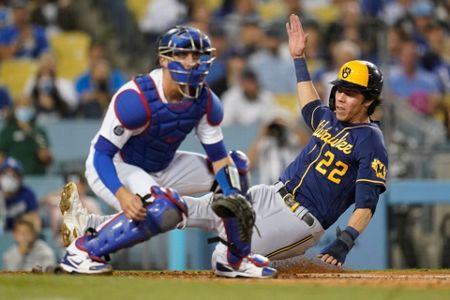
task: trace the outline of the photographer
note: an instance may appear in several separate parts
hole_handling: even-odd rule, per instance
[[[259,183],[264,184],[271,184],[277,181],[280,173],[296,155],[307,140],[307,135],[299,126],[295,120],[291,120],[288,116],[274,118],[269,124],[261,126],[258,136],[249,150],[248,154],[251,165],[250,166],[251,170],[257,168],[259,176]]]

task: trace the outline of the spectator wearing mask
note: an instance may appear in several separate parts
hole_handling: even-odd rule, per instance
[[[22,97],[17,100],[12,114],[8,118],[4,127],[0,132],[0,161],[7,156],[14,156],[23,166],[23,170],[24,174],[44,174],[48,165],[52,162],[52,155],[49,146],[49,142],[46,133],[43,128],[37,126],[34,120],[35,110],[31,103],[31,100],[27,97]]]
[[[20,218],[25,218],[33,223],[34,227],[38,232],[40,231],[41,223],[38,211],[38,203],[34,192],[28,187],[23,184],[23,169],[21,163],[13,157],[7,157],[0,166],[0,191],[2,194],[5,202],[6,212],[5,230],[12,230],[14,226],[15,221]]]
[[[39,66],[36,74],[27,84],[25,90],[25,94],[31,97],[36,111],[36,121],[38,124],[42,124],[61,119],[71,117],[73,112],[76,110],[78,103],[76,92],[73,83],[69,80],[58,76],[57,71],[57,66],[55,58],[51,53],[44,53],[39,59]]]

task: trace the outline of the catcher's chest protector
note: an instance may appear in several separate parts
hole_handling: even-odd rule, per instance
[[[199,98],[192,100],[185,100],[175,103],[164,103],[159,97],[157,90],[153,81],[148,75],[143,75],[135,78],[135,82],[144,95],[150,109],[151,115],[149,127],[140,135],[131,137],[124,146],[121,152],[122,157],[126,162],[140,167],[149,172],[155,172],[160,171],[167,167],[172,160],[178,147],[185,138],[199,122],[206,112],[209,95],[206,88],[204,88]]]

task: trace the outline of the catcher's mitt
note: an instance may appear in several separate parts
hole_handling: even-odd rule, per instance
[[[211,206],[212,210],[216,213],[216,215],[222,218],[231,218],[236,217],[239,223],[239,230],[240,240],[247,242],[251,241],[251,237],[253,228],[255,221],[255,213],[252,207],[246,200],[244,196],[237,194],[230,195],[226,197],[221,194],[215,196],[214,200]]]

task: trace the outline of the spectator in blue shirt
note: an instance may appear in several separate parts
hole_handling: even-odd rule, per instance
[[[23,169],[21,163],[13,157],[7,157],[0,165],[0,190],[4,197],[6,209],[6,215],[5,230],[12,230],[16,219],[23,218],[33,223],[38,232],[40,231],[41,223],[38,213],[38,204],[35,193],[28,187],[23,184]]]
[[[89,52],[89,68],[76,79],[75,87],[79,98],[79,113],[82,117],[89,118],[101,118],[113,94],[126,82],[125,77],[121,71],[111,68],[109,62],[104,53],[104,45],[97,41],[92,43]]]
[[[38,26],[35,26],[31,23],[29,10],[25,2],[21,1],[16,1],[12,3],[13,11],[13,24],[0,29],[0,60],[11,58],[25,58],[36,59],[44,52],[48,50],[49,46],[48,41],[43,28]]]
[[[439,107],[442,100],[442,95],[440,91],[438,78],[432,73],[425,71],[420,65],[418,51],[418,47],[414,40],[407,40],[402,43],[399,57],[400,61],[400,65],[392,67],[387,81],[390,87],[393,98],[401,100],[408,101],[411,107],[420,113],[427,115],[433,115]]]
[[[0,121],[2,121],[6,119],[11,109],[12,103],[10,95],[7,88],[3,86],[0,86]]]

